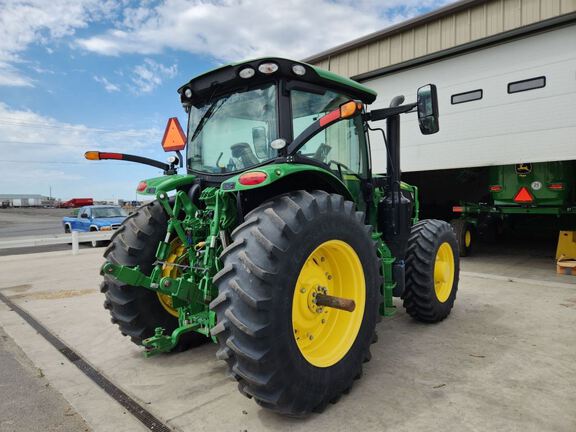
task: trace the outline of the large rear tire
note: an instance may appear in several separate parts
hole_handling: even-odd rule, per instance
[[[109,310],[112,323],[117,324],[122,334],[128,336],[136,345],[141,345],[143,340],[153,335],[155,327],[163,327],[169,335],[178,325],[178,320],[156,293],[141,287],[124,284],[111,277],[105,275],[100,288],[106,297],[104,304],[104,308]],[[103,256],[111,263],[130,266],[139,266],[142,272],[149,274],[152,269],[158,244],[166,236],[167,216],[159,203],[155,201],[140,208],[134,213],[126,218],[118,230],[114,232],[110,243]],[[178,345],[172,351],[181,351],[192,346],[196,346],[210,340],[199,333],[190,332],[183,335]]]
[[[379,262],[369,226],[365,226],[363,213],[355,211],[354,204],[341,196],[319,191],[296,191],[270,200],[247,215],[244,222],[232,234],[233,243],[222,252],[223,268],[213,279],[220,293],[210,306],[217,312],[217,323],[212,332],[218,339],[220,346],[217,357],[226,361],[232,374],[239,382],[240,391],[264,407],[286,415],[299,416],[321,411],[330,403],[336,402],[362,374],[362,364],[370,359],[369,345],[375,340],[375,325],[379,317],[380,285]],[[353,299],[357,307],[352,312],[318,307],[314,301],[323,286],[329,295]]]
[[[418,222],[412,228],[408,243],[406,258],[406,283],[403,297],[403,304],[408,314],[419,321],[430,323],[439,322],[448,316],[453,306],[458,288],[459,274],[459,264],[458,245],[455,234],[450,225],[444,221],[430,219]]]

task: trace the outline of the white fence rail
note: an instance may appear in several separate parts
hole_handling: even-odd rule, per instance
[[[79,244],[84,242],[101,241],[109,241],[114,231],[105,231],[83,232],[73,231],[72,233],[62,234],[57,234],[49,236],[34,236],[0,240],[0,249],[5,249],[43,246],[61,244],[71,244],[72,252],[73,256],[79,254]]]

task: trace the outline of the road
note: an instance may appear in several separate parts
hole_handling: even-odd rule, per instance
[[[0,432],[30,432],[34,431],[53,432],[78,432],[91,430],[81,417],[62,396],[59,392],[54,389],[45,377],[43,371],[35,366],[5,332],[0,326],[0,392],[3,396],[0,405]]]
[[[277,430],[346,432],[350,430],[409,432],[420,430],[465,431],[540,431],[573,432],[576,428],[576,347],[576,278],[557,275],[551,254],[533,249],[525,253],[512,255],[497,252],[462,259],[462,273],[456,306],[448,319],[436,325],[422,325],[410,319],[397,301],[398,313],[378,324],[379,341],[372,348],[373,359],[365,365],[363,378],[356,383],[350,394],[321,414],[302,419],[289,419],[269,413],[238,393],[236,384],[226,378],[226,367],[215,359],[216,346],[210,344],[182,353],[144,359],[141,349],[122,336],[102,306],[103,296],[98,290],[101,251],[87,249],[76,256],[61,252],[28,255],[25,261],[17,257],[0,257],[0,267],[6,270],[0,284],[1,292],[23,308],[146,409],[176,431],[273,431]],[[53,385],[96,431],[139,431],[145,428],[91,381],[13,312],[0,303],[0,324]]]
[[[41,235],[62,233],[63,229],[61,221],[64,216],[70,215],[72,211],[68,209],[21,208],[10,208],[8,209],[0,209],[0,239],[12,237]]]

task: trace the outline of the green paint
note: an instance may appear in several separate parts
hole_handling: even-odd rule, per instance
[[[242,173],[228,179],[221,184],[221,190],[228,193],[253,189],[262,188],[291,175],[304,172],[318,174],[326,178],[328,182],[341,188],[346,189],[346,184],[330,171],[326,169],[312,165],[302,164],[292,164],[285,163],[281,164],[271,164],[256,168],[250,169]],[[239,178],[243,175],[252,172],[263,172],[268,176],[263,182],[256,185],[243,185],[239,182]]]
[[[143,180],[147,186],[144,191],[137,191],[138,194],[145,195],[156,195],[160,192],[168,192],[181,187],[191,184],[195,180],[195,176],[189,175],[176,174],[174,175],[157,177]]]
[[[377,249],[378,255],[381,261],[381,272],[383,279],[383,283],[381,287],[381,292],[383,300],[379,309],[380,314],[387,317],[392,316],[396,313],[396,309],[393,303],[393,291],[396,284],[393,279],[393,272],[392,267],[395,259],[392,255],[390,250],[385,243],[381,241],[381,233],[374,232],[372,236],[377,243]]]
[[[330,71],[320,68],[312,66],[318,75],[324,79],[344,86],[353,88],[361,92],[366,93],[366,96],[363,101],[366,101],[366,103],[371,103],[377,96],[377,92],[372,89],[361,84],[356,81],[350,79],[334,73]]]
[[[503,219],[508,215],[522,214],[549,215],[559,216],[576,214],[576,186],[574,180],[576,176],[576,163],[572,161],[564,161],[560,162],[546,162],[526,164],[495,166],[489,168],[489,186],[501,186],[503,190],[490,192],[492,200],[492,204],[476,203],[462,203],[463,211],[461,216],[474,224],[478,224],[478,216],[490,214]],[[514,199],[522,187],[526,188],[533,198],[531,203],[516,203]],[[553,190],[548,187],[552,184],[563,184],[563,190]]]

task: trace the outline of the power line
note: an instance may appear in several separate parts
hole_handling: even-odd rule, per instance
[[[61,125],[42,122],[31,121],[19,119],[5,118],[0,117],[0,125],[15,126],[33,126],[34,128],[45,129],[66,130],[81,133],[108,134],[126,134],[135,136],[139,136],[141,133],[139,129],[131,130],[122,130],[99,128],[93,128],[82,125],[75,126],[71,125]],[[144,131],[151,129],[142,129]]]

